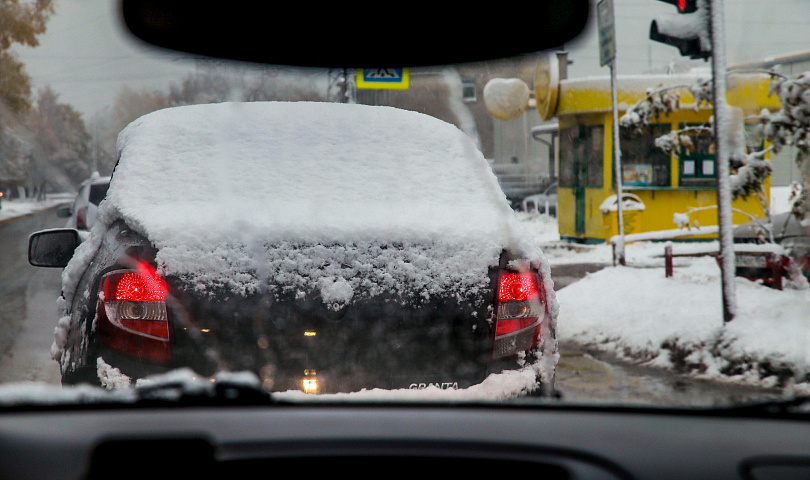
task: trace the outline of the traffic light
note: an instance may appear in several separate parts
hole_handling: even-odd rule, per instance
[[[706,0],[658,0],[677,6],[678,14],[671,14],[656,18],[651,23],[649,39],[676,47],[682,56],[687,56],[693,59],[702,58],[706,60],[711,57],[711,45],[708,4]]]

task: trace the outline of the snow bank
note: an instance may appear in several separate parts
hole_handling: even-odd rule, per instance
[[[797,375],[802,382],[810,366],[810,327],[807,323],[807,313],[810,309],[810,289],[778,291],[741,278],[736,279],[738,310],[733,322],[723,326],[720,292],[720,271],[713,257],[689,259],[688,264],[675,269],[674,278],[666,278],[664,268],[607,267],[557,292],[561,307],[558,323],[558,335],[561,340],[571,340],[625,356],[634,361],[643,360],[655,365],[698,373],[714,378],[777,382],[783,382]]]

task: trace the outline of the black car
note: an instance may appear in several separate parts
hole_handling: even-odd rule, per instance
[[[524,393],[541,393],[553,386],[556,351],[555,325],[556,305],[548,265],[535,243],[521,230],[485,159],[461,130],[429,116],[388,107],[309,102],[255,102],[188,106],[161,110],[138,119],[119,135],[120,158],[91,236],[78,247],[64,271],[61,316],[52,354],[62,367],[63,383],[127,384],[156,373],[186,367],[205,377],[224,371],[252,371],[273,391],[349,392],[364,389],[452,389],[470,387],[507,368],[532,372]],[[72,253],[72,230],[51,230],[32,235],[29,252],[32,264],[62,266]],[[468,200],[461,206],[449,201],[462,194]]]

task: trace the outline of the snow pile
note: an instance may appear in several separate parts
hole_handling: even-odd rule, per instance
[[[617,353],[635,361],[642,360],[654,365],[702,374],[714,378],[733,379],[782,383],[798,375],[801,382],[810,365],[810,328],[807,324],[807,313],[810,309],[810,289],[775,290],[741,278],[736,279],[738,310],[734,322],[724,325],[720,295],[720,271],[714,257],[701,257],[675,269],[674,278],[666,278],[664,268],[607,267],[557,292],[561,307],[558,325],[559,339],[571,340],[603,350]]]

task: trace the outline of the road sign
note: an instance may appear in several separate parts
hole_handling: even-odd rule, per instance
[[[356,85],[358,89],[384,89],[407,90],[409,87],[409,70],[406,68],[363,68],[357,70],[357,76]]]
[[[600,65],[603,66],[609,63],[615,59],[615,34],[614,17],[613,0],[600,0],[597,7],[600,53]]]

